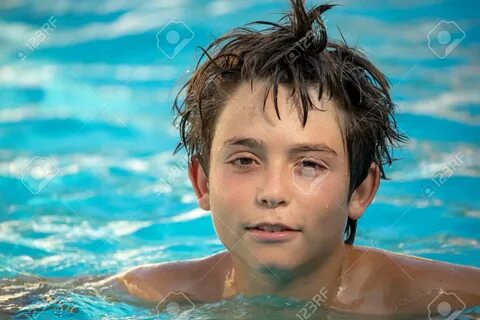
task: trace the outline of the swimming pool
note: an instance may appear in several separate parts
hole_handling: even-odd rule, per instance
[[[4,31],[0,35],[0,221],[0,316],[39,319],[66,318],[158,318],[155,308],[112,298],[72,280],[108,275],[140,264],[201,257],[224,249],[216,236],[208,213],[199,209],[186,174],[184,156],[171,156],[178,138],[171,122],[170,108],[174,95],[195,65],[195,46],[205,46],[216,37],[232,28],[254,20],[276,20],[287,6],[285,1],[209,1],[147,2],[109,0],[100,5],[94,1],[34,2],[10,1],[0,5],[0,24]],[[338,38],[337,24],[350,44],[358,43],[390,78],[399,108],[398,125],[412,138],[407,147],[394,153],[399,159],[387,172],[392,181],[383,181],[374,202],[360,222],[356,243],[413,255],[480,267],[480,204],[478,200],[480,181],[480,93],[479,35],[474,2],[461,7],[451,0],[438,4],[432,1],[377,2],[372,0],[361,5],[345,0],[346,6],[329,12],[326,25],[333,37]],[[272,297],[239,298],[196,307],[190,316],[201,319],[294,318],[300,302]],[[166,30],[173,26],[180,28],[184,43],[174,48],[165,46]]]

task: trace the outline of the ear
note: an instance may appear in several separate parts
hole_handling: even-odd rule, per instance
[[[189,178],[191,182],[196,196],[198,200],[198,206],[205,210],[208,211],[210,210],[209,196],[209,192],[208,179],[199,161],[198,157],[194,156],[191,162],[193,162],[189,165],[188,172]]]
[[[369,206],[373,199],[378,189],[380,181],[380,169],[376,163],[372,163],[369,169],[368,173],[366,177],[360,185],[356,188],[352,194],[350,201],[348,205],[348,209],[349,217],[355,220],[357,220],[362,216],[365,209]]]

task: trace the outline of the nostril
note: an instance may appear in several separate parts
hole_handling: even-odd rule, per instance
[[[266,206],[271,208],[274,207],[278,206],[279,203],[283,201],[279,201],[263,199],[261,201],[262,205]]]

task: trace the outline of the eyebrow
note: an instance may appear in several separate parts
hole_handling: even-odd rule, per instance
[[[337,152],[324,143],[316,143],[312,144],[306,143],[300,143],[290,146],[288,153],[293,154],[304,152],[314,151],[326,153],[336,157],[338,156]],[[233,137],[233,138],[227,140],[222,144],[224,147],[235,146],[244,146],[254,150],[262,150],[266,149],[266,145],[264,141],[252,138]]]

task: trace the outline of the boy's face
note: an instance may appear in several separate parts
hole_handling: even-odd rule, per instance
[[[266,268],[286,271],[295,269],[325,258],[337,247],[342,244],[348,209],[347,196],[349,184],[348,163],[342,140],[338,116],[339,109],[335,101],[324,98],[320,101],[315,98],[319,95],[312,88],[310,92],[312,102],[319,108],[327,111],[309,110],[307,125],[302,129],[298,107],[289,97],[290,89],[279,85],[278,104],[281,120],[277,118],[271,94],[262,112],[264,92],[264,83],[254,82],[253,92],[246,81],[232,93],[218,119],[211,150],[208,190],[200,203],[203,208],[211,211],[215,228],[221,241],[234,257],[258,270]],[[271,241],[256,237],[249,228],[261,222],[282,223],[298,231],[288,232],[284,239]],[[263,144],[256,145],[233,144],[237,140],[249,138]],[[315,145],[310,151],[306,148],[292,149],[300,144]]]

